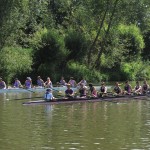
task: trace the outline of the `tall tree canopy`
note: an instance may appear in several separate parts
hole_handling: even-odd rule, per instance
[[[147,68],[150,58],[149,43],[150,11],[150,1],[148,0],[99,0],[100,1],[94,0],[18,0],[14,1],[8,0],[0,0],[0,50],[2,53],[0,65],[1,75],[7,78],[13,78],[18,72],[23,75],[29,72],[33,74],[41,74],[44,76],[48,75],[52,76],[55,81],[62,75],[67,74],[77,76],[83,75],[91,79],[91,74],[96,77],[96,81],[101,80],[101,76],[111,79],[115,76],[116,80],[135,79],[139,76],[150,78],[148,70],[145,70],[146,73],[140,73],[141,67],[144,71],[145,65]],[[3,61],[8,55],[11,59],[14,53],[15,60],[19,60],[20,64],[19,68],[16,71],[11,64]],[[140,66],[138,70],[134,71],[134,74],[131,75],[131,69],[126,69],[130,66],[134,64],[134,62],[138,62]],[[24,55],[24,59],[20,59],[18,52]],[[24,63],[28,64],[28,69],[24,69]],[[80,70],[85,70],[80,68],[86,68],[86,74]],[[127,70],[130,72],[123,76]],[[9,75],[11,69],[13,73]]]

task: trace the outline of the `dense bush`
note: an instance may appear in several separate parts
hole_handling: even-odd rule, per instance
[[[69,54],[67,58],[67,60],[72,60],[76,61],[83,62],[85,61],[85,57],[87,53],[87,51],[88,43],[86,38],[83,33],[82,33],[78,31],[72,30],[68,30],[67,34],[65,38],[65,45],[68,50],[69,50]]]
[[[34,39],[33,42],[31,42],[34,48],[34,68],[37,72],[37,74],[41,74],[43,76],[52,76],[56,79],[56,75],[60,73],[58,72],[63,72],[63,67],[65,58],[67,57],[68,53],[67,48],[66,50],[63,36],[58,33],[57,30],[50,30],[44,29],[39,31],[34,35]]]
[[[0,75],[9,83],[15,75],[23,74],[25,73],[29,73],[31,70],[32,60],[32,56],[31,54],[32,50],[30,49],[24,49],[18,46],[14,46],[16,47],[5,47],[1,50],[0,61]]]
[[[141,60],[137,60],[136,62],[127,63],[123,63],[121,66],[121,71],[123,79],[136,80],[150,79],[150,71],[149,73],[150,67],[149,62],[142,62]]]
[[[67,71],[66,69],[67,74],[67,78],[70,78],[68,77],[72,76],[78,81],[79,81],[83,78],[84,78],[89,82],[97,83],[103,80],[105,80],[103,81],[107,80],[107,76],[103,74],[102,74],[99,72],[98,71],[89,69],[88,67],[82,64],[75,62],[77,63],[73,62],[69,62],[67,65]]]

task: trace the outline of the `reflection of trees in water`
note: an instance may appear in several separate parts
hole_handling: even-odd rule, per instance
[[[4,104],[2,105],[0,104],[3,108],[3,105],[5,106],[6,102],[8,101],[6,93],[0,93],[0,100],[1,102],[0,103],[2,103]]]
[[[54,105],[47,104],[49,105],[45,105],[44,109],[45,107],[44,112],[46,113],[43,113],[47,116],[45,116],[46,118],[46,120],[49,126],[53,125],[52,124],[53,118],[53,114],[52,113],[54,109]]]
[[[0,93],[0,97],[1,99],[1,95],[6,94],[6,99],[9,100],[17,100],[20,99],[18,100],[29,99],[33,99],[37,97],[41,97],[41,100],[44,96],[43,97],[44,93],[42,92],[35,92],[35,93],[27,91],[28,92],[19,92],[5,93]]]
[[[6,100],[8,98],[6,96],[8,95],[5,93],[0,93],[0,100]]]

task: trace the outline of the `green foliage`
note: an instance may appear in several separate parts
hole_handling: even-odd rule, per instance
[[[121,72],[124,77],[124,79],[135,80],[137,80],[150,79],[150,70],[149,72],[150,68],[150,62],[142,62],[141,60],[137,60],[136,62],[127,63],[123,63],[121,66]]]
[[[67,66],[67,70],[66,70],[68,74],[67,73],[68,77],[73,76],[77,81],[78,79],[78,81],[82,79],[83,76],[88,82],[91,82],[96,83],[101,81],[102,80],[106,80],[107,78],[107,76],[95,70],[93,70],[93,71],[88,68],[88,67],[83,64],[81,64],[77,62],[68,62]]]
[[[1,50],[0,61],[0,71],[1,77],[2,75],[5,79],[9,83],[12,78],[16,75],[22,74],[25,73],[29,73],[27,72],[31,71],[32,60],[31,53],[32,52],[31,49],[24,49],[18,46],[14,47],[5,47]]]
[[[38,32],[34,35],[34,45],[32,42],[34,49],[34,67],[36,68],[37,72],[45,75],[46,74],[50,74],[56,72],[58,73],[59,68],[63,70],[62,64],[63,66],[65,62],[66,61],[64,61],[68,54],[68,51],[66,50],[63,36],[60,35],[57,31],[58,30],[50,30],[44,29]],[[45,69],[48,65],[49,67],[49,69]],[[44,66],[45,64],[45,68]]]
[[[65,39],[66,48],[69,50],[70,54],[68,56],[68,60],[72,60],[76,61],[78,60],[79,62],[83,62],[86,55],[87,47],[87,41],[83,33],[82,33],[78,31],[73,30],[69,30]]]
[[[15,1],[5,0],[0,0],[0,47],[2,54],[0,62],[0,70],[2,75],[9,79],[17,73],[22,74],[27,73],[30,69],[33,74],[38,74],[46,76],[53,76],[53,79],[65,74],[73,75],[79,79],[82,76],[86,76],[90,80],[98,81],[101,80],[116,77],[121,79],[136,79],[138,76],[150,78],[147,70],[149,62],[145,62],[144,59],[150,60],[148,55],[147,55],[149,39],[149,34],[147,34],[150,26],[150,17],[149,13],[150,9],[150,0],[144,0],[133,1],[129,0],[124,1],[114,0],[111,1],[107,0],[83,0],[85,1],[77,0],[74,1],[70,0],[19,0]],[[148,46],[144,54],[143,52],[143,62],[140,60],[142,51],[145,45]],[[19,56],[20,53],[24,61],[24,63]],[[8,61],[4,61],[8,56],[10,63]],[[146,37],[144,42],[143,38],[145,33]],[[16,62],[10,57],[15,57]],[[33,59],[33,66],[31,70],[32,59]],[[106,73],[108,70],[113,72]],[[103,71],[105,75],[101,75]],[[138,67],[135,67],[136,62]],[[15,71],[15,64],[17,69]],[[89,70],[91,67],[93,71]],[[25,62],[27,65],[24,67]]]
[[[136,59],[140,57],[142,49],[144,48],[145,44],[144,45],[144,40],[143,35],[142,35],[140,30],[137,26],[133,25],[126,25],[120,24],[118,27],[118,29],[120,37],[120,43],[124,45],[124,51],[125,49],[124,56],[126,59],[126,61],[131,61],[131,63],[134,59],[136,62]]]
[[[38,73],[39,74],[43,77],[50,77],[53,82],[54,83],[59,80],[61,75],[60,76],[58,71],[56,70],[60,69],[53,63],[49,64],[50,63],[43,63],[45,64],[40,64],[40,66],[39,66],[37,71]]]
[[[144,42],[143,37],[140,30],[137,26],[133,25],[126,25],[120,24],[118,27],[118,29],[120,33],[120,35],[123,35],[125,37],[134,38],[135,45],[137,49],[143,49],[144,47]]]

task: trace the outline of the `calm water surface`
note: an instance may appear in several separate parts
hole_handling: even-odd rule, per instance
[[[44,93],[34,93],[26,92],[28,93],[17,94],[19,93],[5,94],[0,94],[0,150],[150,150],[150,100],[135,100],[121,101],[117,103],[113,102],[106,102],[84,103],[67,104],[49,105],[43,105],[23,106],[22,103],[30,99],[18,100],[12,100],[15,99],[42,96]]]

